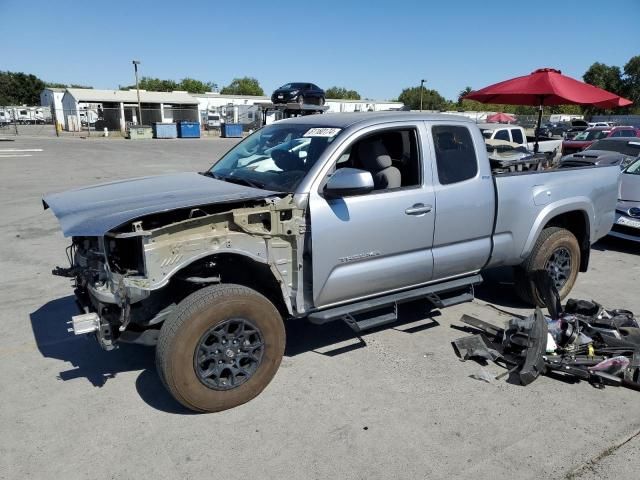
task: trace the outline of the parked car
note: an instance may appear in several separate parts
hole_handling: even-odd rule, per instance
[[[620,176],[619,185],[619,197],[616,209],[615,221],[609,235],[633,241],[640,242],[640,158],[624,170]]]
[[[602,138],[617,137],[637,137],[639,132],[635,127],[627,126],[621,126],[617,127],[595,127],[589,128],[575,136],[572,140],[565,140],[562,144],[562,151],[563,155],[566,155],[583,150],[589,146],[595,141]]]
[[[558,122],[554,123],[549,123],[545,125],[548,130],[552,136],[564,136],[569,129],[571,128],[571,124],[567,122]]]
[[[301,105],[304,104],[309,104],[324,105],[325,101],[325,91],[312,83],[297,82],[295,83],[288,83],[280,87],[274,91],[271,97],[271,101],[275,104],[297,103]]]
[[[532,282],[536,271],[545,269],[563,298],[572,290],[579,271],[587,271],[591,244],[609,232],[614,220],[619,168],[605,167],[493,175],[482,134],[472,121],[462,117],[394,112],[313,115],[288,119],[263,127],[236,145],[204,173],[179,173],[125,180],[44,196],[43,207],[52,209],[70,242],[68,267],[53,272],[71,278],[82,313],[71,320],[75,334],[94,334],[105,350],[127,342],[156,345],[156,364],[160,379],[177,401],[195,411],[219,411],[247,402],[260,393],[275,376],[285,349],[284,320],[307,318],[316,325],[342,320],[357,332],[397,321],[397,304],[418,299],[437,309],[471,300],[484,268],[513,265],[518,294],[532,304],[544,304]]]
[[[575,119],[570,122],[570,127],[565,133],[565,138],[570,139],[576,136],[580,132],[585,130],[590,127],[587,121]]]
[[[527,150],[534,151],[535,136],[526,136],[524,129],[520,126],[515,125],[493,124],[489,123],[487,124],[477,124],[486,140],[501,140],[525,147]],[[549,153],[554,157],[560,153],[562,142],[560,139],[539,139],[538,146],[538,151],[542,153]]]
[[[559,161],[559,166],[563,168],[594,165],[618,165],[623,169],[640,157],[640,139],[634,139],[618,137],[611,137],[598,140],[582,151],[565,156]]]
[[[541,127],[535,129],[534,132],[534,136],[536,133],[539,137],[550,138],[553,136],[553,135],[550,129],[546,125],[542,125]]]

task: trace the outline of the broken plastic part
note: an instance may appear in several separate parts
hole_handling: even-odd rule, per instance
[[[605,360],[592,367],[589,368],[590,371],[598,371],[607,373],[613,375],[617,375],[627,368],[630,364],[630,360],[624,356],[617,356]]]
[[[481,358],[487,361],[496,361],[503,356],[495,350],[488,347],[481,335],[477,334],[469,337],[464,337],[457,339],[452,342],[458,355],[463,362],[471,358]]]

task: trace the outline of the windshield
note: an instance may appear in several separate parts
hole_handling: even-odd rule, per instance
[[[603,139],[595,142],[585,150],[600,150],[616,152],[629,156],[640,156],[640,140],[637,142],[621,141],[610,139]]]
[[[257,131],[238,144],[219,160],[206,174],[218,179],[259,188],[283,192],[293,192],[297,186],[339,132],[339,128],[314,127],[314,125],[286,124],[272,124]]]
[[[638,160],[637,160],[627,168],[624,172],[624,173],[629,174],[640,175],[640,159]]]
[[[602,130],[592,130],[586,131],[581,132],[574,137],[573,140],[578,141],[591,141],[606,137],[609,132]]]

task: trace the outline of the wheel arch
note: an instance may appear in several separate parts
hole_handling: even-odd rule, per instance
[[[580,247],[581,258],[580,265],[580,271],[585,272],[588,268],[593,225],[591,221],[594,216],[592,203],[586,198],[567,200],[561,203],[550,204],[543,209],[535,220],[532,230],[528,237],[521,255],[524,260],[531,252],[535,243],[542,231],[546,228],[554,226],[564,228],[572,232],[577,239]]]
[[[210,267],[219,277],[221,284],[231,283],[245,286],[259,292],[272,302],[284,317],[293,315],[293,311],[287,288],[277,269],[262,259],[238,253],[222,252],[199,257],[184,265],[173,273],[172,277],[176,277],[200,266],[213,263],[215,267]]]

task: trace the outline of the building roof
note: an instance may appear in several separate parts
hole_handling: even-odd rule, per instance
[[[137,103],[138,100],[136,90],[110,90],[67,88],[66,93],[72,96],[77,102],[90,102],[94,103],[105,102],[114,102]],[[149,92],[144,90],[140,90],[140,103],[152,103],[183,104],[195,105],[199,103],[192,95],[185,91],[163,92]]]
[[[270,97],[265,96],[243,95],[238,95],[222,94],[211,92],[205,92],[207,93],[199,94],[195,93],[190,95],[199,98],[217,98],[240,99],[246,99],[261,100],[270,101]]]
[[[244,99],[270,102],[272,97],[266,96],[240,95],[221,94],[210,92],[200,94],[192,94],[193,97],[202,98],[216,98],[239,99]],[[343,103],[358,103],[381,104],[381,103],[388,104],[394,104],[403,105],[402,102],[385,100],[378,100],[362,99],[358,100],[352,99],[336,99],[326,98],[326,102]]]
[[[49,90],[55,92],[63,92],[67,89],[66,88],[54,87],[46,87],[42,90]]]

